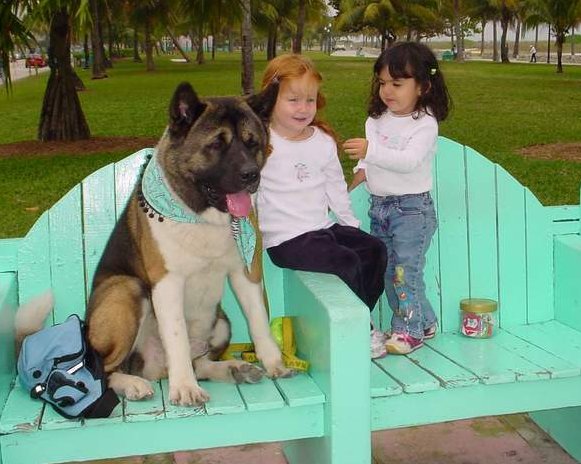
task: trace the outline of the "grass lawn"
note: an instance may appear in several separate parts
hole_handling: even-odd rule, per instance
[[[471,146],[493,161],[499,163],[533,191],[544,204],[575,204],[579,202],[579,184],[581,180],[581,162],[529,159],[517,154],[518,149],[530,145],[565,142],[581,142],[581,66],[566,66],[564,75],[556,75],[554,65],[538,64],[517,64],[505,65],[475,61],[462,64],[445,62],[442,66],[454,103],[453,113],[441,126],[441,134]],[[204,65],[173,63],[166,57],[156,59],[157,72],[145,73],[143,64],[117,62],[114,69],[108,71],[110,79],[91,81],[89,71],[78,70],[88,89],[79,96],[93,136],[160,136],[165,127],[169,100],[176,85],[188,79],[201,96],[240,93],[239,54],[219,54],[216,61],[209,61]],[[116,152],[93,155],[60,155],[45,157],[0,158],[0,237],[20,236],[25,233],[42,211],[49,207],[72,186],[97,168],[128,154]],[[328,101],[326,116],[343,139],[363,134],[366,101],[373,59],[329,57],[319,53],[312,53],[325,80],[323,89]],[[35,139],[43,95],[48,75],[41,75],[15,82],[12,97],[0,96],[0,144]],[[257,84],[266,61],[260,54],[255,61]],[[350,176],[351,161],[344,159],[346,176]]]

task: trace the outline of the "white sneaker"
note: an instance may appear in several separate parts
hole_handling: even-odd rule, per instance
[[[370,333],[370,343],[371,359],[381,358],[387,355],[386,343],[388,338],[386,334],[376,329],[372,329]]]

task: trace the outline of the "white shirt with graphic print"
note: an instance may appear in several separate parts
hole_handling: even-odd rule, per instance
[[[400,116],[387,112],[376,119],[369,117],[365,125],[365,131],[368,144],[366,157],[358,163],[355,169],[366,169],[366,185],[370,193],[379,196],[413,194],[426,192],[431,190],[433,185],[432,168],[436,148],[438,133],[438,123],[434,117],[425,113],[421,113],[417,120],[410,115]]]
[[[271,129],[270,139],[273,149],[261,173],[261,179],[256,198],[256,203],[260,228],[263,236],[263,247],[267,248],[275,246],[304,233],[329,227],[336,222],[329,216],[329,209],[334,213],[339,224],[359,227],[359,222],[353,214],[341,165],[337,153],[336,144],[332,138],[317,127],[313,127],[314,133],[306,140],[294,141],[285,139]]]

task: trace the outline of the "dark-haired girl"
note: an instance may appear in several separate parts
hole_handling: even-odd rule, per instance
[[[351,189],[364,181],[371,194],[370,216],[371,220],[371,233],[385,243],[388,253],[388,264],[385,277],[385,289],[392,312],[391,335],[386,344],[388,353],[407,354],[423,346],[423,340],[435,336],[437,329],[437,318],[425,294],[424,272],[425,256],[437,226],[437,220],[430,192],[432,188],[432,169],[438,134],[438,123],[447,117],[450,103],[449,95],[438,63],[432,51],[425,45],[413,42],[403,42],[383,51],[375,63],[367,120],[365,126],[366,137],[347,140],[343,147],[351,158],[359,160]]]

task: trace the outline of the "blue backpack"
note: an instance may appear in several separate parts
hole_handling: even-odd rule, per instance
[[[71,315],[66,321],[25,337],[19,356],[17,368],[21,385],[29,392],[32,398],[41,399],[51,404],[58,413],[67,418],[87,417],[85,418],[108,417],[119,402],[117,395],[107,387],[102,360],[97,354],[85,341],[85,326],[77,315]]]

